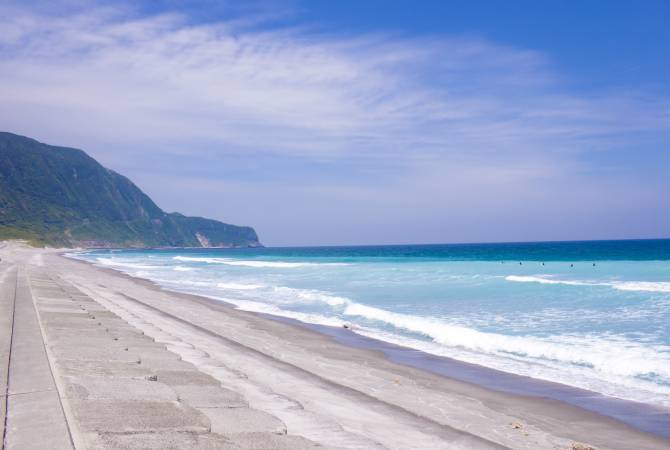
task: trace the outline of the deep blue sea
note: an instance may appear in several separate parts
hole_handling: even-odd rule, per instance
[[[241,309],[294,318],[301,321],[340,327],[347,323],[356,333],[428,352],[513,373],[574,386],[625,399],[670,407],[670,240],[625,241],[340,247],[231,249],[104,250],[77,253],[72,256],[154,281],[167,289],[198,294],[230,303]]]

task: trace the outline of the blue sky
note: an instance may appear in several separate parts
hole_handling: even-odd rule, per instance
[[[166,209],[255,226],[267,245],[302,245],[499,241],[670,237],[670,169],[670,3],[659,1],[549,1],[541,2],[387,1],[133,2],[66,2],[4,2],[0,9],[0,118],[1,128],[50,143],[83,148],[105,165],[127,175]]]

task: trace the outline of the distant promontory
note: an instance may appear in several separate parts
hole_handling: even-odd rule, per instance
[[[178,213],[166,213],[159,207],[129,179],[104,167],[81,150],[44,144],[30,138],[0,131],[0,239],[26,239],[36,244],[75,247],[255,247],[261,246],[254,228],[232,225],[200,217],[188,217]]]

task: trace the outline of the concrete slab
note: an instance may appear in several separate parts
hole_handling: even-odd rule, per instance
[[[136,335],[143,336],[145,335],[143,331],[131,326],[126,326],[124,327],[117,327],[113,328],[103,327],[103,329],[113,337],[118,337],[120,338],[125,336],[129,336]]]
[[[123,348],[129,349],[127,351],[139,354],[142,360],[160,360],[158,359],[173,361],[181,361],[181,357],[178,355],[169,351],[161,344],[152,342],[150,345],[131,345]]]
[[[65,315],[61,313],[50,317],[45,313],[43,317],[43,323],[48,324],[50,328],[55,328],[74,329],[75,327],[92,328],[98,328],[105,329],[100,322],[91,319],[85,315],[78,315],[73,314]]]
[[[257,432],[262,433],[283,434],[287,433],[286,425],[276,417],[262,411],[250,408],[202,408],[199,410],[208,417],[211,423],[211,432],[227,435],[234,433],[253,433]]]
[[[149,349],[157,351],[166,351],[165,346],[141,335],[127,335],[119,337],[115,336],[103,331],[91,333],[87,333],[85,340],[82,340],[82,334],[75,329],[70,332],[59,333],[56,335],[48,333],[50,346],[71,346],[75,345],[93,347],[101,346],[109,348],[114,348],[125,351],[126,347],[131,351],[143,349]]]
[[[210,450],[241,450],[241,448],[233,443],[228,439],[220,435],[208,434],[204,435],[191,433],[182,433],[169,432],[160,434],[152,433],[112,434],[107,433],[100,435],[93,443],[92,447],[101,450],[180,450],[187,449]]]
[[[219,386],[199,386],[187,385],[185,386],[173,386],[174,391],[178,394],[179,400],[197,408],[204,407],[211,407],[232,408],[247,407],[248,403],[243,396],[236,392]]]
[[[206,416],[195,409],[176,402],[123,401],[103,400],[72,400],[73,409],[81,430],[87,432],[113,433],[186,432],[205,433],[210,431],[210,423]]]
[[[73,448],[70,441],[64,417],[57,398],[57,392],[53,388],[52,390],[23,393],[16,393],[9,397],[8,412],[8,423],[6,449],[26,450],[61,449],[68,450]]]
[[[110,320],[117,319],[121,321],[125,324],[126,322],[117,315],[114,313],[108,310],[104,309],[99,309],[95,311],[92,311],[89,310],[91,318],[96,319],[103,320],[101,319],[106,319]]]
[[[147,357],[141,357],[140,364],[152,370],[157,371],[165,370],[176,371],[183,371],[196,370],[192,364],[182,360],[174,359],[159,358]]]
[[[158,381],[173,386],[182,386],[186,385],[191,386],[220,386],[220,382],[211,376],[193,368],[190,370],[160,370],[154,371]]]
[[[81,309],[81,307],[76,303],[69,298],[60,298],[42,297],[38,297],[34,299],[36,304],[38,308],[42,306],[73,306]]]
[[[268,433],[239,433],[234,435],[228,436],[233,443],[244,449],[265,450],[309,450],[323,448],[323,447],[314,442],[300,436],[286,435],[279,435]]]
[[[227,438],[223,436],[213,433],[207,433],[209,434],[198,435],[197,448],[199,450],[241,450],[242,448]]]
[[[85,375],[94,376],[120,378],[136,378],[143,379],[154,373],[146,367],[141,365],[136,362],[112,361],[94,361],[80,360],[60,359],[58,362],[60,374],[65,377],[87,376]]]
[[[63,313],[79,315],[88,316],[88,312],[76,306],[68,305],[39,305],[38,307],[41,313]]]
[[[95,361],[108,361],[138,363],[140,362],[140,355],[135,352],[126,351],[115,348],[110,345],[109,347],[88,347],[84,346],[78,347],[74,347],[56,346],[51,348],[54,355],[57,359],[67,359]]]
[[[84,376],[86,377],[74,377],[69,379],[67,383],[66,396],[69,398],[76,398],[82,400],[112,400],[135,401],[162,401],[173,402],[178,400],[177,393],[168,386],[159,382],[135,378],[113,378]]]
[[[92,328],[84,330],[80,329],[55,327],[45,323],[45,333],[50,343],[55,342],[59,339],[65,339],[78,336],[81,341],[81,337],[84,333],[88,337],[112,338],[113,336],[103,329],[99,327]]]

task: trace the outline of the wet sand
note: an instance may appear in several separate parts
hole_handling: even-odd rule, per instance
[[[463,381],[497,391],[518,395],[544,398],[556,400],[616,419],[637,429],[670,439],[670,408],[611,397],[599,393],[557,383],[514,374],[433,354],[360,335],[351,330],[301,322],[294,319],[266,314],[260,314],[264,317],[311,329],[332,337],[338,342],[353,347],[380,351],[391,361],[421,369],[456,380]]]
[[[30,288],[20,304],[31,301],[39,321],[47,359],[63,409],[64,422],[76,448],[166,448],[172,441],[177,448],[332,448],[447,449],[508,448],[531,449],[569,449],[579,442],[598,448],[670,448],[670,440],[562,401],[487,388],[449,376],[451,368],[436,374],[435,366],[420,368],[402,363],[402,352],[394,356],[370,345],[344,345],[343,334],[334,336],[292,323],[270,319],[197,296],[167,292],[149,282],[59,256],[57,252],[31,249],[12,244],[1,247],[3,286],[17,280]],[[104,421],[110,417],[138,417],[141,426],[122,420]],[[11,408],[7,407],[8,424],[17,423]],[[12,384],[11,370],[7,386]]]

